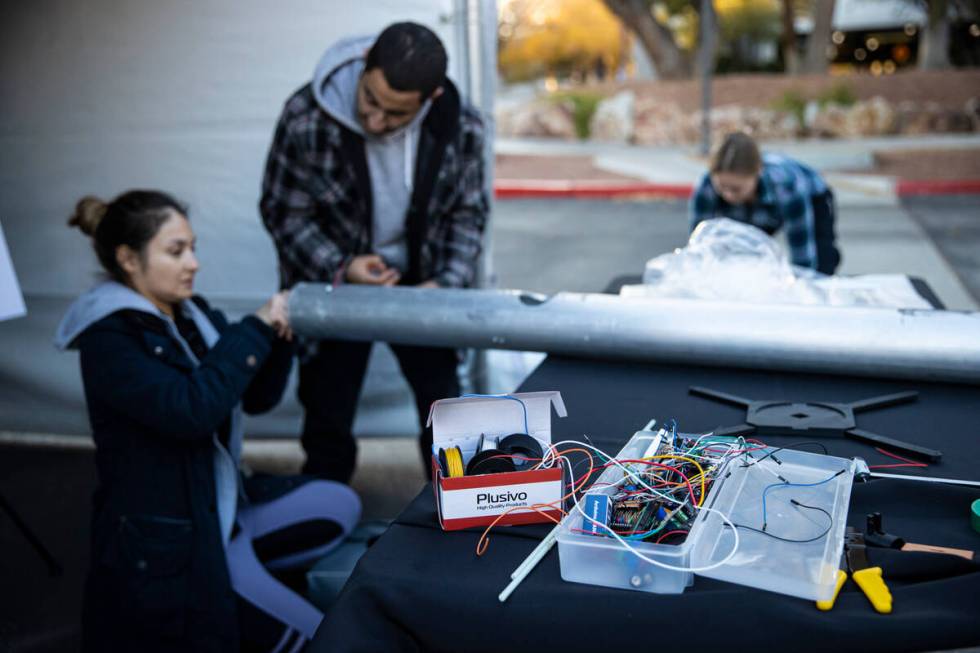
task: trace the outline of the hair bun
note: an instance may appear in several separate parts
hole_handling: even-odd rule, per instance
[[[77,227],[84,233],[89,236],[93,236],[99,224],[107,212],[108,206],[105,202],[94,196],[85,196],[77,203],[74,214],[69,219],[67,224],[71,227]]]

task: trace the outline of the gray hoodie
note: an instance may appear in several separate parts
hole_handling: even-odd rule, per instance
[[[410,123],[396,131],[379,137],[366,134],[357,117],[357,84],[364,69],[366,52],[375,41],[376,36],[343,39],[327,50],[316,67],[312,84],[312,91],[320,107],[343,125],[365,138],[365,152],[372,190],[372,250],[383,257],[389,266],[396,267],[403,275],[408,269],[408,256],[405,223],[413,188],[415,162],[421,125],[432,102],[427,101]]]

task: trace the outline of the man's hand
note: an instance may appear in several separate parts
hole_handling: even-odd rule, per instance
[[[418,284],[417,284],[416,288],[431,289],[436,289],[441,287],[435,279],[431,279]]]
[[[381,256],[373,254],[355,256],[347,267],[345,275],[346,281],[353,284],[363,284],[392,286],[397,284],[400,279],[400,274],[397,269],[388,267]]]

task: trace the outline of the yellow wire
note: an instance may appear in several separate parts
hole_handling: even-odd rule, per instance
[[[701,490],[697,505],[701,506],[705,497],[705,474],[704,470],[698,462],[691,458],[684,456],[667,454],[661,455],[644,457],[643,460],[672,459],[677,459],[692,463],[699,470],[700,484]]]
[[[462,463],[461,452],[458,447],[452,447],[444,450],[447,463],[447,469],[449,477],[454,478],[464,476]]]

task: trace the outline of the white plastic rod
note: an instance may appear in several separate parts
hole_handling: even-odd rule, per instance
[[[554,527],[548,534],[538,545],[512,573],[510,582],[498,596],[498,600],[502,603],[506,601],[513,592],[547,554],[555,544],[560,526],[560,524]]]
[[[538,545],[512,573],[510,578],[514,579],[523,573],[528,566],[533,568],[555,543],[559,526],[555,526],[544,539],[541,540]]]
[[[897,474],[870,472],[871,477],[886,479],[894,479],[906,481],[946,484],[980,487],[980,481],[941,478],[935,477],[916,476]]]
[[[739,367],[760,370],[781,370],[980,384],[980,313],[934,310],[723,303],[699,300],[631,298],[600,294],[562,293],[547,297],[519,291],[395,288],[355,285],[298,284],[290,296],[290,318],[295,333],[312,338],[334,338],[427,346],[493,348],[548,352],[578,356],[684,364]]]

